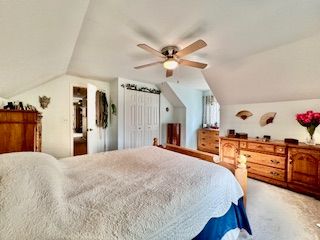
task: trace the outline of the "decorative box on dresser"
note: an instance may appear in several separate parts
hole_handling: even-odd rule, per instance
[[[0,110],[0,153],[18,152],[25,151],[34,151],[41,152],[41,121],[42,115],[38,112],[32,111],[10,110]]]
[[[198,150],[215,154],[219,154],[219,130],[217,129],[199,129],[198,131],[198,135],[197,140],[198,138],[197,145]]]
[[[248,176],[252,178],[267,182],[279,186],[320,198],[320,146],[309,146],[301,143],[297,145],[286,144],[282,141],[272,141],[266,142],[256,139],[243,139],[222,137],[220,141],[220,157],[222,161],[231,165],[237,164],[237,160],[240,154],[247,157]]]

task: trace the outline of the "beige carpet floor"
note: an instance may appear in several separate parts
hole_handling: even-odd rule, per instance
[[[248,186],[248,193],[247,212],[253,233],[253,240],[320,240],[320,228],[315,225],[320,222],[320,201],[313,198],[255,180],[249,179]]]

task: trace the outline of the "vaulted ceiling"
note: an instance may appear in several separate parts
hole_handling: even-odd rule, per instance
[[[161,0],[121,0],[67,0],[34,0],[24,1],[0,1],[0,27],[1,31],[0,46],[0,96],[8,97],[65,73],[104,80],[113,79],[118,76],[157,84],[166,81],[177,81],[188,86],[204,90],[208,84],[222,104],[246,103],[289,100],[319,97],[320,57],[320,0],[281,0],[258,1],[246,0],[237,1],[231,0]],[[157,59],[135,46],[139,43],[145,43],[159,50],[166,45],[177,45],[180,49],[198,39],[202,39],[209,43],[207,47],[186,58],[208,63],[209,67],[201,72],[200,70],[181,66],[174,73],[174,78],[166,79],[161,65],[138,70],[133,69],[134,66],[151,62]]]

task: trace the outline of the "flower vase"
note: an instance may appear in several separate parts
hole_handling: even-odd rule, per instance
[[[307,139],[306,144],[311,145],[315,145],[315,141],[313,137],[316,127],[312,125],[313,126],[307,127],[308,134],[309,132],[309,137]]]

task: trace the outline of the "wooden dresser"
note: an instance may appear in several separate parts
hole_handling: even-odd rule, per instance
[[[42,117],[40,113],[32,111],[8,110],[0,110],[0,153],[18,152],[25,151],[41,151],[41,119]]]
[[[320,145],[315,146],[311,146],[304,144],[294,145],[286,144],[282,141],[275,141],[265,142],[261,140],[253,139],[242,139],[222,137],[220,143],[220,156],[222,161],[232,166],[236,165],[239,155],[243,155],[247,157],[248,176],[252,178],[267,182],[272,184],[290,189],[299,192],[315,196],[315,197],[320,198]]]
[[[197,149],[201,151],[207,152],[215,154],[219,154],[219,130],[215,129],[200,129],[198,130],[197,145]]]

